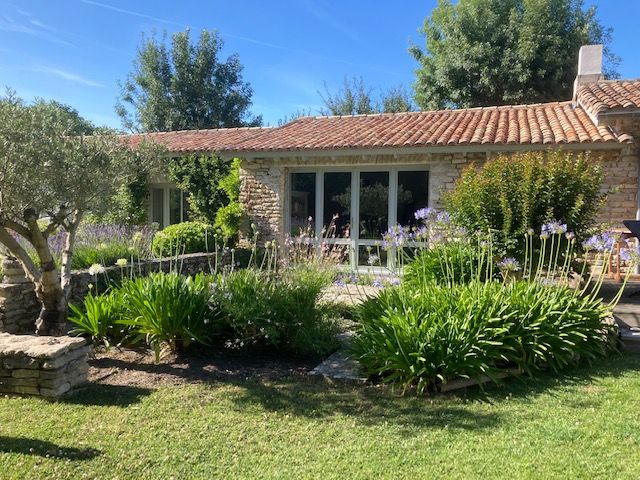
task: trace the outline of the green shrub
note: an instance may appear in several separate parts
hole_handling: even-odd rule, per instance
[[[460,378],[475,378],[485,375],[491,378],[508,368],[517,368],[531,374],[542,368],[560,369],[570,364],[604,355],[615,347],[615,328],[605,323],[611,312],[592,296],[582,296],[567,287],[547,286],[540,283],[523,281],[508,283],[473,281],[467,284],[448,286],[431,282],[418,289],[407,285],[383,291],[378,297],[367,300],[357,309],[358,333],[353,346],[353,353],[369,374],[379,376],[382,381],[400,385],[404,389],[414,387],[418,393],[438,390],[441,384]]]
[[[156,234],[153,240],[152,249],[154,254],[158,256],[170,256],[179,253],[194,253],[210,251],[214,251],[214,245],[215,231],[212,226],[201,222],[185,222],[177,224],[171,225]]]
[[[239,202],[235,201],[225,206],[220,208],[217,212],[214,226],[216,231],[220,232],[221,236],[226,240],[235,240],[238,236],[244,215],[244,210],[242,206]]]
[[[94,295],[90,293],[84,298],[82,306],[70,304],[70,314],[68,319],[74,326],[69,335],[86,336],[96,345],[103,345],[108,348],[126,337],[127,332],[126,328],[118,323],[122,316],[124,309],[124,304],[118,289],[101,295]]]
[[[337,324],[318,305],[318,300],[324,287],[330,283],[333,274],[328,271],[299,268],[278,274],[252,269],[247,269],[234,272],[226,277],[220,277],[214,293],[214,300],[222,313],[229,328],[234,346],[260,345],[281,352],[302,356],[321,356],[336,348]]]
[[[493,230],[498,232],[498,240],[507,254],[522,253],[525,232],[530,228],[539,226],[552,219],[562,220],[580,241],[594,224],[597,213],[606,197],[600,191],[604,173],[598,162],[587,156],[557,151],[553,152],[533,152],[510,155],[501,155],[491,159],[481,167],[473,166],[465,170],[452,191],[444,193],[443,199],[447,209],[459,222],[471,231],[483,231]]]
[[[156,359],[160,359],[161,347],[174,352],[185,350],[191,343],[208,344],[218,325],[218,312],[209,302],[209,290],[210,280],[203,273],[192,277],[187,277],[174,273],[156,272],[146,277],[125,281],[120,289],[121,299],[125,306],[123,315],[119,322],[131,328],[133,344],[143,339],[156,352]]]

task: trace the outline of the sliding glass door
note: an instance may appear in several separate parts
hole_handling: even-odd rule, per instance
[[[356,170],[322,169],[311,171],[294,171],[289,176],[288,230],[292,236],[312,232],[328,244],[343,245],[349,250],[344,259],[353,268],[387,267],[387,254],[379,248],[383,234],[393,225],[412,226],[415,221],[413,212],[428,205],[428,170],[417,167],[382,168],[364,167]]]

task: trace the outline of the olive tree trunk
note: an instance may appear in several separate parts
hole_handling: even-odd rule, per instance
[[[75,211],[71,221],[65,225],[66,236],[65,243],[65,248],[62,255],[62,271],[58,271],[47,240],[49,234],[53,229],[42,231],[37,222],[37,217],[29,212],[25,212],[25,225],[11,222],[4,222],[4,228],[0,228],[0,241],[21,264],[26,275],[34,284],[36,296],[41,304],[41,311],[35,323],[35,333],[39,335],[63,335],[67,333],[68,300],[71,286],[71,264],[73,248],[79,223],[82,215]],[[35,264],[33,260],[19,242],[8,232],[7,228],[14,231],[26,239],[33,246],[38,258],[39,266]]]

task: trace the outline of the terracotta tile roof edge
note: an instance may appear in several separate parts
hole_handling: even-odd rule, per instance
[[[444,113],[455,113],[481,111],[488,111],[506,109],[521,109],[551,106],[562,106],[572,104],[572,101],[556,101],[554,102],[528,104],[515,104],[491,106],[472,107],[451,109],[427,110],[423,110],[403,112],[379,113],[344,115],[327,115],[307,116],[299,117],[281,126],[284,127],[300,120],[311,119],[325,119],[348,118],[373,117],[388,117],[414,115]]]

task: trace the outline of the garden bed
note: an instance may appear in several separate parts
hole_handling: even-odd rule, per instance
[[[316,361],[283,358],[279,356],[249,352],[207,349],[187,355],[168,354],[159,365],[154,362],[154,351],[141,349],[115,349],[98,351],[90,361],[89,381],[109,385],[150,388],[169,385],[234,381],[253,379],[272,379],[286,377],[299,377],[305,375],[317,365]]]

